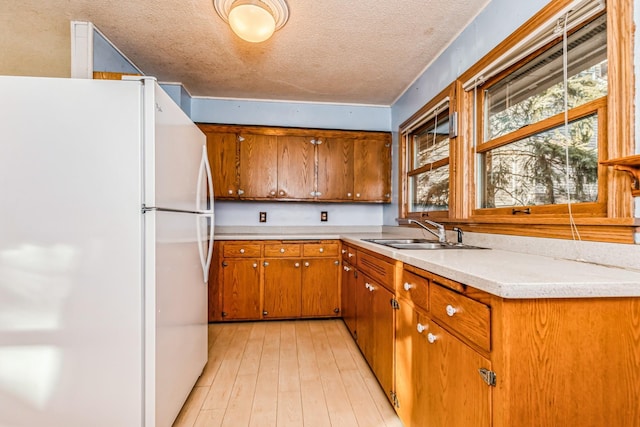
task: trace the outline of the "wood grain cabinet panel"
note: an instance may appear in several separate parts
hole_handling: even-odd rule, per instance
[[[276,198],[281,199],[308,200],[313,200],[315,196],[315,145],[310,142],[310,138],[295,136],[277,136],[278,155],[277,176],[277,193]]]
[[[317,187],[319,194],[318,198],[322,200],[347,201],[353,200],[354,196],[354,140],[346,138],[325,138],[317,147],[318,166]]]
[[[216,199],[236,199],[238,196],[238,179],[237,136],[235,133],[223,132],[218,133],[207,133],[207,149],[212,175],[212,181],[215,183],[214,188],[214,195]]]
[[[301,255],[300,244],[286,243],[281,243],[273,244],[269,243],[264,245],[264,257],[300,257]]]
[[[386,139],[372,139],[356,140],[354,148],[354,200],[359,201],[365,200],[386,202],[390,201],[391,193],[391,140]]]
[[[201,130],[207,135],[209,155],[212,166],[215,197],[223,200],[284,200],[384,203],[391,201],[391,134],[382,132],[371,132],[284,128],[199,124]]]
[[[340,260],[333,258],[307,258],[302,260],[301,298],[302,304],[302,310],[301,315],[304,317],[327,317],[340,315]]]
[[[248,199],[264,199],[276,197],[277,186],[278,166],[277,137],[269,135],[246,133],[239,133],[239,194],[241,198]]]
[[[255,319],[260,317],[260,276],[259,259],[229,258],[224,261],[221,266],[222,274],[222,292],[223,296],[221,317],[226,320],[242,320]]]
[[[342,267],[341,296],[341,311],[342,317],[349,331],[354,339],[356,336],[356,287],[357,271],[354,266],[343,260]]]
[[[277,259],[267,258],[264,262],[264,305],[263,314],[264,318],[293,318],[300,317],[301,313],[301,285],[302,271],[300,259]]]

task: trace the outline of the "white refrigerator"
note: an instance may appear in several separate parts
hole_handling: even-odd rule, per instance
[[[170,427],[207,361],[207,281],[213,241],[213,201],[207,201],[207,194],[213,194],[204,135],[152,78],[111,81],[1,76],[0,81],[0,427],[135,427]]]

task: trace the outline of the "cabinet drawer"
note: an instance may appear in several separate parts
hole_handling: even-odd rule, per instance
[[[225,243],[223,247],[223,257],[261,257],[261,244],[254,244],[250,243],[246,244],[242,243]]]
[[[378,282],[388,288],[391,292],[395,292],[394,287],[394,265],[382,259],[376,257],[364,252],[360,251],[359,250],[357,260],[357,266],[359,270],[365,273]]]
[[[459,333],[465,338],[488,351],[490,350],[490,308],[483,304],[467,297],[450,290],[437,285],[432,284],[430,288],[430,310],[433,317]]]
[[[319,256],[334,257],[338,255],[338,243],[307,243],[303,245],[303,257],[317,257]]]
[[[264,257],[300,257],[301,253],[300,244],[285,243],[281,243],[275,244],[270,243],[264,245]]]
[[[399,297],[402,297],[413,302],[416,306],[428,312],[428,295],[429,283],[428,279],[422,277],[405,270],[403,273],[402,281],[398,285],[397,293]]]
[[[357,265],[357,251],[355,248],[345,245],[344,244],[341,252],[343,260],[353,265]]]

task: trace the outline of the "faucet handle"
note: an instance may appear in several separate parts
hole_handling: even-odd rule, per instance
[[[458,227],[455,227],[454,226],[453,231],[457,232],[457,242],[458,244],[462,244],[463,242],[463,236],[464,232]]]

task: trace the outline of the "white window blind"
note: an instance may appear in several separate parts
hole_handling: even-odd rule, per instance
[[[431,109],[424,114],[420,116],[410,123],[404,127],[401,131],[402,135],[408,135],[416,129],[423,125],[427,122],[435,117],[440,112],[447,110],[449,107],[449,97],[446,97],[439,103]]]
[[[537,50],[551,41],[562,36],[563,27],[565,18],[568,12],[567,25],[567,31],[575,28],[599,13],[605,9],[605,0],[576,0],[569,4],[536,30],[524,38],[495,61],[479,72],[470,79],[463,83],[463,87],[465,91],[469,91],[481,85],[486,81]]]

